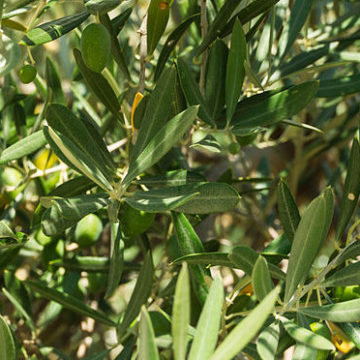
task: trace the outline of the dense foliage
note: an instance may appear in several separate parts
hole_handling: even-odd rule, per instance
[[[285,353],[293,359],[360,359],[360,247],[358,240],[360,177],[360,149],[358,127],[360,76],[359,72],[360,6],[356,0],[147,0],[87,0],[76,2],[52,0],[0,0],[0,140],[0,359],[104,359],[179,360],[282,359]]]

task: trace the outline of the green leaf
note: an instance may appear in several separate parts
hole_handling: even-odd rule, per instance
[[[340,328],[351,340],[355,345],[358,350],[360,347],[360,326],[358,323],[354,323],[348,322],[350,323],[344,322],[346,323],[339,323],[337,324]]]
[[[196,20],[201,16],[198,14],[193,14],[185,19],[171,32],[161,50],[157,63],[154,76],[156,82],[158,80],[171,53],[182,36],[192,23],[192,22]]]
[[[186,358],[188,340],[188,329],[190,322],[190,291],[189,274],[187,264],[183,263],[176,285],[173,305],[172,314],[172,323],[171,330],[173,342],[174,360],[185,360]]]
[[[227,23],[230,18],[232,14],[241,2],[243,0],[233,0],[231,1],[226,1],[211,24],[210,25],[208,30],[202,42],[197,50],[197,55],[201,54],[212,42],[216,40],[216,38],[220,35],[221,31]]]
[[[240,102],[231,122],[230,125],[233,126],[232,132],[236,134],[236,133],[245,128],[253,128],[259,126],[263,126],[272,125],[282,120],[295,115],[307,105],[316,94],[318,87],[318,81],[310,81],[297,85],[293,86],[285,90],[280,91],[272,95],[264,97],[262,94],[253,96]]]
[[[288,53],[305,23],[308,17],[311,10],[313,4],[313,0],[296,0],[291,10],[291,13],[282,33],[279,43],[279,56],[282,58]]]
[[[89,317],[99,322],[108,326],[114,327],[116,324],[106,316],[99,312],[86,305],[83,301],[75,297],[64,292],[59,291],[51,288],[46,284],[36,281],[26,281],[25,284],[29,286],[32,290],[38,293],[43,297],[49,300],[54,301],[60,304],[65,308],[86,317]]]
[[[211,286],[199,319],[194,339],[189,354],[188,360],[199,360],[208,359],[213,353],[216,346],[221,320],[222,310],[224,299],[224,293],[221,278],[216,277]]]
[[[191,73],[190,69],[184,60],[180,56],[177,60],[177,68],[181,86],[188,105],[200,105],[199,112],[199,117],[205,122],[211,125],[214,125],[210,110],[208,106],[200,92],[198,84],[195,81]]]
[[[204,247],[189,221],[184,214],[172,212],[172,218],[176,235],[176,238],[178,246],[182,255],[187,255],[196,253],[200,253],[204,252]],[[202,303],[205,302],[207,294],[208,288],[205,279],[205,271],[201,266],[197,265],[190,265],[189,268],[190,273],[193,287],[194,291],[198,298]]]
[[[329,228],[333,213],[333,209],[334,203],[332,190],[328,189],[311,202],[305,211],[296,230],[290,254],[287,274],[286,278],[285,297],[285,302],[289,301],[299,284],[303,284],[307,277],[313,262],[317,254],[325,240]]]
[[[118,285],[120,281],[122,274],[124,266],[124,251],[125,243],[124,245],[123,235],[118,223],[111,223],[111,236],[110,259],[110,265],[109,270],[107,287],[105,297],[110,297]]]
[[[337,271],[323,282],[322,285],[326,287],[344,286],[355,285],[360,285],[360,262],[355,262],[357,263],[352,263],[341,269]]]
[[[360,320],[360,299],[357,299],[348,301],[334,304],[302,308],[298,310],[300,313],[308,316],[314,318],[342,323],[343,322],[355,322]]]
[[[68,138],[56,130],[49,127],[44,127],[43,130],[46,138],[52,149],[59,158],[78,172],[82,173],[103,189],[110,192],[112,190],[111,179],[106,177],[109,175],[103,173],[93,162],[90,156],[85,153]]]
[[[155,335],[152,323],[149,314],[144,306],[142,306],[140,321],[139,326],[139,339],[138,360],[159,360],[159,356],[157,348],[155,342]]]
[[[93,355],[87,356],[83,359],[86,360],[105,360],[109,354],[111,350],[109,349],[110,350],[105,350]]]
[[[93,194],[89,195],[82,195],[71,198],[51,198],[47,200],[42,197],[41,202],[47,201],[51,205],[50,208],[45,211],[42,218],[42,226],[44,233],[48,236],[52,236],[59,235],[68,228],[72,226],[85,216],[98,210],[108,205],[108,201],[104,196],[104,194]]]
[[[96,14],[102,15],[114,9],[121,4],[118,0],[84,0],[85,7],[88,9],[91,14],[96,15],[98,15]]]
[[[51,261],[51,265],[58,267],[63,267],[67,270],[71,271],[100,272],[109,272],[109,257],[80,256],[76,256],[71,259],[59,259]]]
[[[217,39],[211,48],[209,54],[207,62],[207,66],[205,86],[205,95],[206,99],[213,121],[215,121],[221,113],[224,107],[225,103],[225,89],[226,67],[228,56],[228,48],[221,39]]]
[[[17,241],[17,237],[16,235],[11,229],[5,221],[1,220],[0,223],[0,239],[3,238],[10,238]]]
[[[106,109],[110,110],[117,119],[121,118],[120,117],[120,105],[117,97],[114,91],[108,82],[101,73],[98,73],[91,70],[86,66],[83,60],[80,50],[75,48],[73,51],[74,56],[77,64],[83,77],[90,89],[96,96],[104,105]]]
[[[7,323],[4,318],[0,315],[0,358],[5,360],[16,360],[17,358],[17,354],[14,339],[11,331]]]
[[[254,292],[258,300],[260,301],[264,299],[268,293],[270,293],[274,286],[273,285],[270,274],[267,262],[264,257],[260,255],[257,259],[253,268],[252,275],[251,274],[252,279]]]
[[[220,266],[235,267],[234,263],[228,259],[228,253],[210,252],[206,252],[204,253],[195,253],[179,257],[173,261],[173,264],[177,264],[185,261],[190,264],[209,266]]]
[[[357,75],[347,76],[343,77],[334,79],[322,80],[320,82],[318,91],[316,95],[318,97],[325,97],[323,98],[332,97],[337,97],[344,96],[356,93],[360,91],[360,74],[355,74]]]
[[[349,244],[343,251],[337,260],[336,265],[337,266],[341,264],[346,261],[346,260],[351,258],[355,259],[359,254],[360,256],[360,242],[356,241],[354,242]]]
[[[285,329],[290,336],[295,340],[302,343],[319,350],[335,350],[335,348],[331,341],[322,336],[315,333],[305,328],[301,327],[297,325],[292,321],[282,316],[281,315],[280,319]]]
[[[280,181],[277,188],[277,196],[279,216],[281,223],[288,240],[293,241],[294,235],[297,227],[300,221],[300,215],[297,206],[293,197],[289,189],[284,181]]]
[[[154,51],[161,37],[165,30],[169,17],[169,5],[168,1],[156,0],[151,0],[148,10],[147,25],[147,49],[148,55],[151,55]]]
[[[2,49],[2,53],[0,55],[1,66],[0,71],[0,76],[2,77],[8,74],[14,69],[16,68],[19,63],[21,59],[21,50],[19,45],[14,41],[10,38],[3,34],[2,39],[4,43],[4,49]],[[5,60],[7,62],[4,64]]]
[[[44,146],[47,142],[42,130],[40,130],[18,141],[4,150],[0,156],[0,164],[5,164],[13,160],[17,160],[33,153]]]
[[[164,126],[172,115],[172,104],[175,100],[176,78],[176,73],[174,67],[169,68],[164,70],[153,91],[148,99],[144,115],[141,122],[145,126],[140,126],[140,128],[137,140],[131,155],[130,161],[134,162],[140,154],[150,142],[153,138]]]
[[[77,14],[64,17],[60,18],[56,20],[44,23],[28,31],[21,41],[20,44],[29,46],[38,45],[52,41],[64,35],[80,25],[82,23],[89,17],[90,13],[88,11],[84,11]]]
[[[252,276],[253,268],[259,256],[259,254],[254,250],[248,247],[242,246],[238,246],[233,248],[229,255],[229,259],[234,263],[234,265],[242,270],[250,276]],[[270,263],[268,265],[272,277],[283,280],[285,278],[285,274],[276,266]]]
[[[216,138],[211,135],[207,135],[206,137],[201,140],[193,144],[189,147],[198,149],[197,148],[216,153],[220,153],[222,149],[220,144],[216,139]]]
[[[112,174],[114,171],[114,167],[112,163],[111,157],[99,135],[95,138],[94,131],[89,125],[87,126],[85,121],[81,121],[78,117],[75,116],[71,110],[64,106],[59,104],[50,104],[47,109],[46,114],[46,118],[48,123],[51,128],[56,130],[69,139],[81,150],[92,159],[92,161],[101,171],[107,178],[110,182],[112,179]],[[99,141],[102,145],[98,145]]]
[[[360,182],[358,181],[360,177],[360,154],[359,133],[357,133],[353,141],[350,156],[349,163],[347,167],[347,173],[345,181],[343,197],[342,198],[340,207],[339,218],[337,223],[336,234],[336,238],[338,242],[344,233],[347,226],[353,214],[355,209],[358,202],[360,191]]]
[[[240,96],[245,75],[244,60],[245,62],[247,48],[245,35],[240,21],[237,19],[234,24],[232,33],[231,44],[226,67],[226,84],[225,88],[226,108],[226,117],[228,124],[232,118],[235,111],[238,100]]]
[[[199,195],[191,199],[184,204],[174,210],[190,214],[204,214],[229,211],[236,207],[239,201],[240,197],[236,191],[229,185],[224,183],[195,183],[182,186],[183,190],[187,188],[198,192]]]
[[[257,350],[262,360],[274,360],[276,355],[276,349],[277,351],[280,335],[280,327],[278,322],[274,322],[263,330],[260,334],[257,341]]]
[[[145,258],[144,263],[141,269],[138,277],[136,283],[135,287],[133,291],[130,299],[123,319],[118,329],[118,336],[121,337],[128,329],[132,323],[136,318],[141,310],[141,306],[146,302],[150,294],[152,288],[154,271],[151,253],[149,251]]]
[[[292,360],[305,360],[303,359],[310,360],[317,360],[318,353],[319,351],[302,343],[297,343],[295,347],[295,350],[293,355]]]
[[[195,119],[198,111],[198,107],[194,106],[189,108],[177,115],[165,124],[152,138],[143,150],[136,158],[132,155],[129,167],[129,171],[123,180],[123,184],[128,184],[137,176],[159,161],[183,136],[189,128]]]
[[[6,268],[6,267],[14,262],[23,246],[22,244],[13,244],[9,245],[5,248],[0,249],[0,272]]]
[[[61,81],[57,70],[54,62],[48,57],[46,58],[45,67],[45,78],[47,83],[48,93],[50,90],[52,95],[51,102],[55,103],[64,104],[65,102],[64,94],[61,85]]]
[[[281,288],[278,286],[270,292],[261,303],[254,308],[249,315],[244,318],[227,336],[223,342],[218,346],[215,352],[211,357],[210,360],[230,360],[240,352],[253,338],[261,328],[273,310],[276,302],[280,293]]]

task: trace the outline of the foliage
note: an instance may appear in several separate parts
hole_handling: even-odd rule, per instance
[[[360,81],[357,50],[360,39],[360,7],[356,1],[270,0],[203,0],[197,1],[163,0],[85,0],[81,2],[0,0],[0,136],[0,359],[169,359],[182,360],[279,359],[292,346],[294,359],[358,359],[360,347],[360,283],[357,240],[360,157],[358,122]]]

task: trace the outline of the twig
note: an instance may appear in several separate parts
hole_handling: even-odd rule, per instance
[[[145,72],[146,68],[147,46],[147,16],[146,14],[138,31],[140,35],[140,65],[139,82],[138,91],[143,94],[144,93],[145,85]]]

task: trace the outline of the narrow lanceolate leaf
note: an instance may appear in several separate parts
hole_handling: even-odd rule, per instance
[[[159,78],[172,51],[175,47],[177,43],[188,28],[192,23],[201,16],[198,14],[194,14],[183,20],[171,33],[168,37],[161,51],[158,59],[154,77],[155,77],[155,82]]]
[[[332,189],[328,189],[311,202],[305,211],[295,233],[291,250],[286,280],[285,295],[285,302],[289,301],[299,284],[303,284],[307,277],[313,262],[325,239],[330,226],[331,219],[332,219],[334,203]]]
[[[119,226],[119,223],[111,223],[111,236],[110,259],[110,265],[109,270],[107,287],[105,297],[110,297],[118,285],[120,281],[124,266],[124,242],[121,229]]]
[[[297,325],[292,321],[282,316],[281,315],[280,319],[285,329],[290,336],[295,340],[302,343],[319,350],[335,350],[335,348],[331,341],[322,336],[315,333],[305,328],[301,327]]]
[[[237,19],[234,24],[232,34],[230,50],[227,61],[226,74],[225,99],[226,99],[226,117],[228,124],[230,121],[235,111],[238,100],[240,96],[245,75],[244,62],[246,55],[246,38],[240,21]]]
[[[184,204],[176,208],[174,210],[190,214],[203,214],[228,211],[234,209],[238,203],[240,198],[238,194],[230,185],[223,183],[196,183],[183,186],[184,190],[186,188],[198,192],[198,195],[185,202]]]
[[[93,194],[91,195],[82,195],[71,198],[57,198],[45,200],[42,197],[41,201],[47,205],[51,205],[44,213],[42,219],[42,227],[45,234],[49,236],[59,235],[65,230],[73,225],[83,217],[100,209],[108,205],[108,201],[104,195],[105,194]]]
[[[84,2],[86,7],[90,12],[90,13],[95,15],[100,14],[104,14],[117,7],[121,3],[117,0],[85,0]]]
[[[153,269],[152,257],[149,251],[145,258],[144,263],[140,271],[137,281],[126,310],[123,320],[118,329],[118,336],[120,337],[124,334],[131,324],[138,316],[142,306],[147,300],[150,294],[152,288],[154,268]]]
[[[252,310],[250,314],[243,319],[227,336],[223,342],[218,346],[215,352],[211,357],[210,360],[230,360],[240,352],[254,337],[265,322],[273,310],[281,289],[280,286],[278,286],[270,292],[261,303]]]
[[[360,91],[360,75],[357,74],[355,75],[340,78],[325,80],[321,80],[320,82],[318,91],[316,95],[318,97],[335,97],[348,95],[356,93]]]
[[[305,360],[303,359],[310,360],[317,360],[318,350],[314,348],[308,346],[302,343],[297,343],[295,347],[295,350],[293,355],[292,360]]]
[[[341,264],[347,260],[353,258],[351,259],[355,259],[359,254],[360,256],[360,242],[356,241],[353,241],[355,242],[349,244],[342,252],[341,254],[338,258],[336,264],[337,266]]]
[[[185,203],[191,199],[199,195],[199,193],[197,190],[190,187],[185,188],[185,186],[179,187],[175,187],[161,189],[157,189],[146,191],[140,191],[134,192],[125,197],[124,200],[132,207],[140,211],[153,212],[162,212],[172,210]]]
[[[175,100],[176,78],[176,73],[175,68],[171,67],[163,71],[163,72],[159,79],[155,88],[147,100],[146,107],[141,123],[145,125],[140,128],[137,140],[131,155],[130,161],[135,161],[154,136],[162,129],[172,115],[172,104]]]
[[[165,30],[169,17],[169,5],[168,0],[151,0],[148,10],[147,25],[147,49],[148,55],[151,55],[154,51],[161,37]]]
[[[184,360],[186,359],[188,339],[188,329],[190,322],[190,289],[189,274],[187,264],[183,263],[176,285],[172,314],[172,322],[171,329],[173,341],[174,360]]]
[[[217,39],[211,47],[208,58],[207,62],[207,66],[205,86],[205,94],[207,103],[210,110],[213,121],[220,115],[223,110],[225,103],[225,89],[226,67],[228,55],[228,49],[223,40]]]
[[[52,97],[51,98],[51,102],[62,104],[65,102],[64,94],[61,86],[61,82],[58,71],[57,71],[55,63],[48,57],[46,58],[45,69],[45,77],[47,84],[48,92],[50,88]]]
[[[209,358],[213,353],[217,342],[221,319],[222,310],[224,299],[223,285],[220,277],[216,277],[211,286],[204,306],[199,319],[194,339],[189,354],[188,360],[204,360]]]
[[[279,53],[280,57],[284,57],[288,53],[305,23],[310,11],[313,4],[313,0],[296,0],[291,10],[290,16],[286,24],[279,42]]]
[[[3,34],[3,38],[2,36],[5,51],[2,50],[2,55],[1,53],[2,60],[6,60],[6,63],[1,65],[0,73],[0,77],[4,76],[9,73],[15,68],[16,68],[19,63],[21,59],[21,49],[19,45],[14,41],[10,38]]]
[[[303,314],[313,318],[327,320],[337,322],[355,322],[360,320],[360,299],[356,299],[348,301],[334,304],[318,306],[304,308],[300,308],[298,311]]]
[[[221,31],[227,23],[232,14],[235,10],[242,0],[233,0],[231,1],[226,1],[222,7],[214,20],[211,24],[209,28],[207,33],[198,49],[197,54],[201,54],[216,38],[220,35]]]
[[[296,114],[308,104],[315,95],[318,89],[318,81],[310,81],[297,85],[293,86],[285,90],[277,92],[273,95],[264,97],[262,94],[254,96],[240,102],[237,107],[230,125],[234,126],[232,131],[236,134],[239,131],[245,128],[253,128],[259,126],[265,126],[274,124],[282,120],[290,117]]]
[[[182,255],[187,255],[195,253],[201,253],[205,252],[203,245],[200,240],[189,221],[184,214],[172,212],[172,217],[178,246]],[[189,268],[190,273],[194,291],[201,302],[205,302],[208,290],[207,285],[205,279],[205,272],[202,266],[196,265],[190,265]]]
[[[129,167],[129,171],[123,181],[124,184],[128,184],[137,176],[159,161],[183,136],[189,128],[195,119],[198,111],[198,106],[194,106],[187,109],[173,118],[165,124],[149,142],[140,154],[135,159],[132,155]]]
[[[229,259],[233,262],[235,266],[239,268],[245,272],[250,276],[252,276],[253,268],[259,256],[259,254],[254,250],[248,247],[242,246],[238,246],[233,248],[229,255]],[[283,280],[285,279],[285,274],[276,266],[270,263],[268,265],[272,277]]]
[[[300,220],[300,215],[297,206],[293,197],[289,189],[284,181],[280,181],[277,188],[277,195],[279,216],[281,223],[287,238],[289,240],[292,242],[297,227]]]
[[[51,127],[44,127],[43,130],[46,138],[52,149],[58,157],[68,165],[86,176],[99,186],[105,190],[110,191],[112,190],[111,180],[108,176],[108,174],[104,174],[93,162],[90,156],[84,152],[75,144],[70,139]]]
[[[263,300],[266,296],[274,287],[271,278],[267,262],[264,257],[260,255],[256,261],[252,273],[252,279],[254,292],[256,296],[259,301]]]
[[[84,316],[92,318],[97,321],[108,326],[115,326],[114,322],[100,312],[95,310],[88,306],[82,301],[75,297],[68,294],[48,287],[49,286],[37,281],[26,281],[25,284],[29,286],[32,290],[38,293],[43,297],[49,300],[54,301],[60,304],[69,310]]]
[[[356,206],[358,202],[360,191],[360,180],[359,182],[360,174],[360,153],[359,134],[357,133],[353,141],[349,162],[347,169],[347,173],[345,181],[343,197],[342,197],[339,215],[339,219],[337,224],[336,239],[339,240],[344,233],[347,226],[354,212]]]
[[[8,163],[8,162],[22,158],[33,153],[44,146],[47,142],[42,130],[40,130],[18,141],[4,150],[0,156],[0,165]]]
[[[50,126],[68,138],[82,150],[85,154],[89,156],[96,165],[107,177],[110,181],[114,167],[110,168],[111,162],[111,157],[104,143],[100,147],[97,143],[98,139],[94,139],[92,131],[86,126],[84,122],[74,115],[72,111],[65,106],[58,104],[50,104],[47,109],[46,114],[46,118],[49,125]]]
[[[138,356],[139,360],[159,360],[159,354],[155,342],[155,335],[150,316],[145,307],[146,306],[142,306],[139,328],[139,343]]]
[[[99,100],[103,103],[105,107],[113,113],[116,118],[119,118],[120,106],[118,99],[114,91],[108,82],[101,73],[98,73],[91,70],[86,66],[83,60],[80,50],[74,48],[73,52],[76,62],[84,79],[88,85],[90,89]]]
[[[341,269],[337,271],[323,282],[323,286],[329,287],[342,286],[356,285],[360,285],[360,262],[355,262],[357,263],[352,263]]]
[[[37,45],[49,42],[58,38],[64,35],[72,30],[77,27],[89,17],[90,13],[88,11],[84,11],[77,14],[64,17],[53,21],[47,22],[41,25],[30,30],[23,38],[19,44],[26,45]]]
[[[199,112],[199,117],[205,122],[211,125],[213,122],[210,109],[204,99],[200,92],[198,84],[195,81],[191,73],[190,69],[184,60],[181,57],[177,59],[177,68],[181,86],[188,105],[200,105]]]
[[[17,354],[14,339],[11,331],[7,323],[4,318],[0,315],[0,357],[1,359],[12,360],[16,360],[17,358]]]
[[[176,264],[185,261],[189,264],[201,265],[208,266],[220,266],[235,267],[234,263],[229,259],[227,253],[211,252],[207,252],[203,253],[196,253],[183,256],[174,260],[173,263]]]
[[[260,334],[258,338],[256,346],[257,346],[257,350],[262,360],[275,360],[276,352],[278,345],[280,334],[280,327],[278,322],[274,322],[263,330]]]

